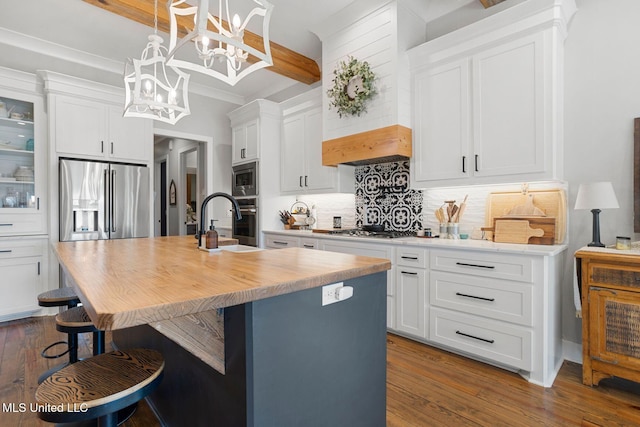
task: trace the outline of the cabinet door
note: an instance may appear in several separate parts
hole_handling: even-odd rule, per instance
[[[310,190],[334,190],[337,168],[324,166],[322,164],[322,114],[321,107],[305,113],[305,177],[304,184]]]
[[[103,157],[108,144],[106,140],[106,121],[104,104],[75,98],[57,96],[55,102],[55,138],[56,144],[55,151],[73,155],[99,156]]]
[[[535,35],[487,50],[473,57],[473,80],[474,176],[491,176],[545,172],[545,142],[544,105],[545,83],[542,35]]]
[[[305,135],[305,121],[304,114],[300,114],[287,118],[283,121],[281,155],[281,191],[299,193],[304,191],[304,157],[305,149],[304,145]]]
[[[469,77],[469,60],[461,60],[439,67],[427,69],[416,74],[414,78],[414,148],[415,154],[412,160],[412,173],[416,182],[436,180],[464,178],[468,176],[473,161],[469,157],[470,130],[469,125],[470,100]]]
[[[259,120],[258,119],[247,122],[246,127],[246,147],[245,151],[244,160],[257,160],[259,157],[259,145],[260,141],[259,128]]]
[[[232,164],[242,163],[246,147],[246,128],[243,124],[232,129]]]
[[[3,278],[0,284],[0,318],[21,313],[27,313],[35,311],[39,309],[37,300],[37,296],[42,290],[42,277],[41,273],[42,265],[42,257],[22,257],[24,258],[0,259],[0,276]]]
[[[620,367],[632,368],[636,370],[640,369],[640,333],[637,328],[640,323],[640,293],[592,287],[589,291],[589,308],[590,340],[589,349],[590,357],[615,364]]]
[[[153,139],[149,119],[122,117],[122,107],[116,106],[108,106],[109,120],[109,136],[108,140],[109,144],[106,148],[108,157],[115,160],[138,161],[147,162],[152,149]]]
[[[425,318],[425,314],[427,307],[425,303],[425,270],[399,266],[398,265],[396,279],[396,323],[395,328],[399,331],[407,333],[422,338],[426,338]]]

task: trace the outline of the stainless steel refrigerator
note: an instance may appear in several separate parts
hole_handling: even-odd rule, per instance
[[[59,181],[60,241],[94,240],[123,238],[148,237],[150,224],[149,170],[146,166],[115,163],[109,163],[70,159],[60,159],[59,170]]]

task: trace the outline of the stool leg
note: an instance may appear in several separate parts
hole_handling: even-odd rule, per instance
[[[69,356],[69,363],[76,363],[78,360],[78,338],[77,334],[73,333],[68,333]]]
[[[105,352],[105,335],[104,331],[97,331],[93,333],[93,356],[97,355],[102,354]]]
[[[98,427],[116,427],[118,424],[117,413],[110,413],[98,418]]]

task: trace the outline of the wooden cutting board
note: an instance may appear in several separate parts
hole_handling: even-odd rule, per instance
[[[503,217],[503,218],[494,218],[494,230],[496,229],[496,225],[504,221],[522,220],[527,222],[532,229],[541,229],[543,232],[542,236],[536,235],[530,237],[526,243],[533,244],[540,244],[551,245],[555,243],[555,227],[556,219],[548,217]]]
[[[545,231],[540,228],[532,228],[530,225],[528,220],[516,219],[500,219],[496,221],[494,233],[494,241],[498,243],[515,243],[528,244],[531,237],[542,237]]]
[[[490,193],[487,202],[485,216],[485,223],[487,227],[494,227],[494,219],[504,217],[511,212],[526,212],[530,203],[545,214],[545,217],[555,218],[555,243],[558,244],[564,242],[566,236],[567,204],[564,190],[558,189],[554,190],[533,190],[525,193],[521,192],[500,192]],[[532,200],[529,196],[533,196]],[[518,217],[522,217],[521,213]]]

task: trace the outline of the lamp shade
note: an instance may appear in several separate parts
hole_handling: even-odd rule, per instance
[[[595,183],[580,184],[574,209],[601,209],[620,208],[611,182],[597,182]]]

